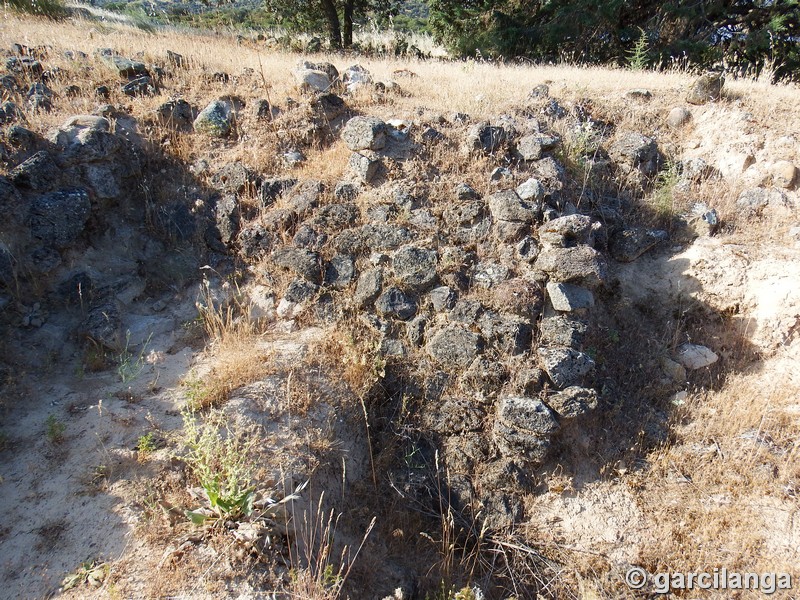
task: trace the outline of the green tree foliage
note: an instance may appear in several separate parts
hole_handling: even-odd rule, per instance
[[[429,0],[431,26],[439,40],[460,56],[482,55],[496,58],[522,56],[545,61],[569,60],[579,62],[624,64],[645,31],[649,45],[648,66],[663,67],[678,59],[689,64],[705,68],[723,60],[731,68],[756,74],[766,67],[773,69],[775,79],[800,79],[800,0],[699,0],[688,2],[673,0],[662,2],[627,0],[470,0],[463,2],[448,0]]]
[[[294,29],[305,31],[326,31],[331,48],[348,48],[352,46],[354,24],[364,21],[369,13],[376,13],[384,17],[397,13],[399,3],[395,0],[313,0],[309,1],[295,0],[265,0],[266,4],[274,13],[279,23]]]

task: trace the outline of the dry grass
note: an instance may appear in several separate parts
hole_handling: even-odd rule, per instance
[[[198,302],[198,311],[208,339],[208,353],[214,357],[213,364],[208,372],[201,375],[191,375],[183,381],[191,410],[200,410],[219,405],[226,400],[231,392],[269,373],[272,360],[271,352],[264,349],[263,338],[265,325],[252,318],[249,305],[238,293],[226,300],[216,299],[210,290],[210,285],[206,280],[202,302]]]
[[[155,36],[129,26],[69,21],[57,24],[8,15],[0,31],[0,47],[15,43],[52,46],[46,63],[64,70],[51,85],[59,95],[54,113],[39,115],[27,125],[41,134],[63,122],[68,115],[95,111],[94,86],[116,78],[93,54],[95,48],[108,47],[131,57],[143,50],[145,62],[165,63],[167,50],[178,51],[191,59],[189,69],[177,69],[160,96],[131,99],[113,89],[111,103],[124,107],[141,122],[143,133],[175,158],[191,163],[201,156],[214,166],[240,160],[260,173],[277,176],[291,172],[275,156],[288,143],[302,142],[303,132],[296,130],[306,117],[307,106],[289,110],[285,99],[299,97],[290,74],[299,59],[329,60],[341,69],[359,61],[378,79],[390,79],[394,70],[408,68],[419,77],[398,79],[405,93],[381,98],[363,93],[347,100],[352,110],[384,117],[415,119],[430,123],[458,139],[464,128],[439,124],[437,117],[464,111],[475,121],[522,108],[532,87],[547,82],[553,95],[565,104],[590,99],[594,117],[615,124],[606,141],[622,130],[654,132],[669,158],[682,159],[681,150],[706,134],[702,127],[714,127],[719,112],[748,113],[748,136],[769,125],[768,142],[779,136],[799,136],[800,94],[795,86],[770,86],[761,81],[729,81],[726,98],[718,104],[693,108],[695,123],[677,131],[664,126],[669,108],[683,104],[684,90],[691,78],[684,74],[563,66],[501,66],[471,61],[453,63],[355,58],[338,55],[302,56],[278,53],[250,42],[238,45],[232,37],[168,32]],[[673,415],[670,443],[646,456],[648,468],[615,473],[616,485],[634,495],[648,535],[636,540],[640,562],[650,570],[702,570],[724,565],[729,569],[792,570],[798,563],[795,517],[800,478],[797,435],[799,381],[788,376],[797,367],[787,360],[765,373],[749,372],[730,377],[714,391],[696,390]],[[267,374],[274,360],[265,348],[265,327],[251,318],[248,304],[236,294],[221,302],[208,293],[200,308],[212,368],[185,378],[186,395],[195,410],[222,404],[232,391]],[[235,92],[249,102],[263,97],[286,111],[278,120],[259,123],[246,121],[241,142],[218,143],[190,134],[168,134],[151,122],[154,109],[170,97],[180,96],[201,108],[216,96]],[[350,315],[309,354],[342,378],[361,400],[367,422],[365,397],[381,379],[385,370],[376,332]],[[425,158],[411,160],[403,168],[422,173],[420,189],[438,213],[451,201],[453,184],[465,180],[483,194],[495,189],[486,176],[495,165],[492,158],[467,158],[456,142],[450,141],[425,149]],[[757,220],[738,214],[735,202],[745,182],[713,180],[694,186],[687,195],[661,199],[654,193],[637,196],[650,214],[667,201],[670,211],[681,213],[700,200],[715,205],[741,241],[752,243],[778,239],[792,223],[772,218]],[[556,590],[552,597],[604,598],[627,597],[610,562],[603,556],[551,547],[548,554],[568,564],[555,582],[542,577],[540,583]],[[330,187],[343,176],[348,152],[342,141],[307,145],[307,162],[290,173],[295,177],[320,179]],[[294,582],[296,598],[334,598],[341,590],[342,571],[325,555],[311,568],[300,566]],[[441,571],[472,570],[480,557],[477,550],[458,548],[453,516],[443,507],[440,537]],[[193,556],[181,567],[168,567],[174,586],[161,581],[158,593],[171,593],[187,582]],[[293,412],[304,416],[315,399],[299,385],[286,399]],[[562,473],[543,481],[553,494],[579,495]],[[623,93],[632,88],[647,88],[655,95],[651,102],[630,101]],[[317,533],[326,540],[334,524],[320,508]],[[88,53],[85,65],[70,61],[61,55],[64,49]],[[228,85],[211,81],[211,73],[225,70],[235,79]],[[84,90],[77,98],[67,98],[61,92],[75,80]],[[361,203],[380,201],[380,190],[359,199]],[[513,547],[494,544],[492,552],[513,554]],[[786,158],[799,162],[800,148],[796,144]],[[287,281],[271,282],[278,292]]]

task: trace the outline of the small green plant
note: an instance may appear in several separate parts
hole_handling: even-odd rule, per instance
[[[249,516],[253,510],[254,488],[251,484],[253,469],[249,457],[254,441],[245,442],[241,434],[228,428],[221,413],[212,411],[202,423],[195,413],[184,412],[183,416],[185,436],[184,440],[189,452],[183,457],[191,472],[197,479],[205,493],[209,504],[208,508],[192,511],[186,511],[186,515],[196,524],[202,524],[209,519],[237,519]]]
[[[80,585],[87,583],[91,586],[96,588],[101,586],[106,579],[110,570],[108,563],[97,563],[96,561],[90,560],[82,563],[75,572],[68,575],[62,580],[61,587],[62,592],[67,591]]]
[[[210,391],[206,383],[201,379],[197,377],[193,372],[188,377],[183,380],[182,384],[186,391],[186,396],[188,400],[188,405],[191,410],[198,410],[204,407],[208,406]]]
[[[137,377],[143,369],[145,364],[145,354],[153,334],[149,335],[138,354],[135,354],[130,351],[130,329],[126,333],[126,340],[125,347],[118,358],[118,366],[117,371],[122,382],[125,383]]]
[[[144,434],[138,438],[137,448],[139,460],[145,460],[150,454],[156,450],[156,444],[153,431]]]
[[[680,171],[678,163],[670,160],[667,163],[665,168],[656,177],[652,194],[652,201],[656,214],[663,219],[671,219],[675,213],[675,206],[674,197],[675,189],[680,180]]]
[[[64,433],[66,429],[66,425],[57,418],[54,414],[50,414],[46,420],[46,435],[49,441],[53,444],[61,443],[64,439]]]
[[[640,35],[633,47],[628,54],[628,65],[631,70],[636,70],[638,71],[646,69],[649,63],[649,59],[648,55],[649,51],[649,41],[647,33],[641,28],[639,27]]]

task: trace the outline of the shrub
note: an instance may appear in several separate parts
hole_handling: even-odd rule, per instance
[[[61,0],[5,0],[6,7],[16,12],[46,17],[52,19],[59,19],[64,18],[67,14],[67,9]]]

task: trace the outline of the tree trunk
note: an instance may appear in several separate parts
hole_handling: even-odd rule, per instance
[[[342,46],[342,40],[339,16],[333,0],[322,0],[322,6],[328,23],[331,47],[335,49],[340,49]]]
[[[346,0],[344,4],[343,27],[343,47],[347,49],[352,47],[353,41],[353,16],[355,0]]]

